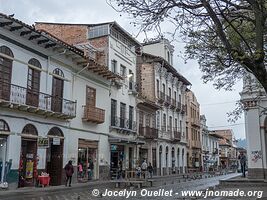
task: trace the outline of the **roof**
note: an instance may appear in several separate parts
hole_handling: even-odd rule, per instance
[[[133,37],[130,33],[129,33],[123,28],[115,21],[110,21],[112,22],[106,22],[93,24],[76,23],[65,23],[49,22],[35,22],[36,24],[40,23],[41,24],[48,24],[65,25],[71,25],[76,26],[74,25],[81,26],[85,26],[92,27],[104,25],[110,25],[118,30],[130,39],[135,45],[140,46],[141,46],[141,43],[134,38]]]
[[[142,56],[146,56],[152,58],[152,61],[155,62],[163,62],[166,69],[170,72],[187,85],[191,85],[191,83],[183,76],[172,66],[163,58],[159,56],[157,56],[147,53],[142,53]]]
[[[83,67],[88,64],[93,65],[102,72],[101,76],[106,77],[107,79],[111,79],[122,78],[115,74],[110,71],[104,66],[99,64],[94,60],[89,57],[85,56],[83,51],[71,45],[70,45],[49,33],[43,30],[38,30],[33,26],[27,24],[17,19],[7,15],[0,13],[0,28],[13,32],[23,38],[33,42],[35,44],[45,49],[53,48],[59,52],[63,50],[66,50],[69,56],[75,59],[77,63],[83,63]],[[100,73],[96,73],[95,69],[91,68],[91,72],[98,74],[100,75]]]

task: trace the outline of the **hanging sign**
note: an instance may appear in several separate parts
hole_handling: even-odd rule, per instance
[[[38,138],[37,143],[38,147],[41,148],[48,148],[49,146],[49,139],[47,138]]]
[[[53,145],[60,145],[60,138],[53,138]]]

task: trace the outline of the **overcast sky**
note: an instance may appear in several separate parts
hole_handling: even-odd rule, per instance
[[[0,12],[7,14],[15,14],[14,17],[30,25],[37,21],[50,22],[82,23],[94,23],[110,21],[116,21],[131,34],[136,35],[138,32],[137,28],[130,24],[131,20],[125,13],[121,16],[106,4],[106,0],[66,0],[62,1],[48,0],[0,0]],[[240,99],[239,93],[242,88],[242,82],[238,83],[233,91],[230,92],[214,90],[212,83],[208,84],[203,84],[200,71],[197,62],[192,60],[185,64],[183,60],[179,58],[180,51],[183,51],[183,44],[178,37],[177,40],[174,44],[176,50],[174,56],[174,67],[188,79],[192,84],[191,89],[195,94],[201,106],[201,114],[205,114],[207,119],[207,125],[212,129],[224,129],[229,128],[233,129],[236,138],[245,138],[244,119],[243,117],[234,124],[227,123],[227,112],[232,111],[235,107],[235,101]],[[163,32],[172,31],[172,27],[169,26],[164,28]],[[142,43],[144,37],[141,33],[138,38]]]

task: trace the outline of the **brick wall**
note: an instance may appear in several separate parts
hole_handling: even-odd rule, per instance
[[[75,45],[74,44],[87,42],[87,26],[85,25],[78,25],[58,24],[50,24],[40,23],[36,23],[35,26],[36,29],[40,30],[44,30],[50,33],[60,39],[71,45]]]
[[[142,64],[140,67],[140,76],[141,84],[140,89],[142,96],[147,98],[149,100],[154,102],[156,101],[155,94],[155,83],[154,68],[153,64]]]

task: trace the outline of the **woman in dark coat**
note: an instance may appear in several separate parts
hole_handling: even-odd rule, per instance
[[[64,169],[65,169],[66,177],[66,181],[65,186],[66,186],[68,185],[68,181],[69,183],[69,187],[71,187],[72,176],[74,172],[74,168],[73,167],[71,159],[66,165]]]

